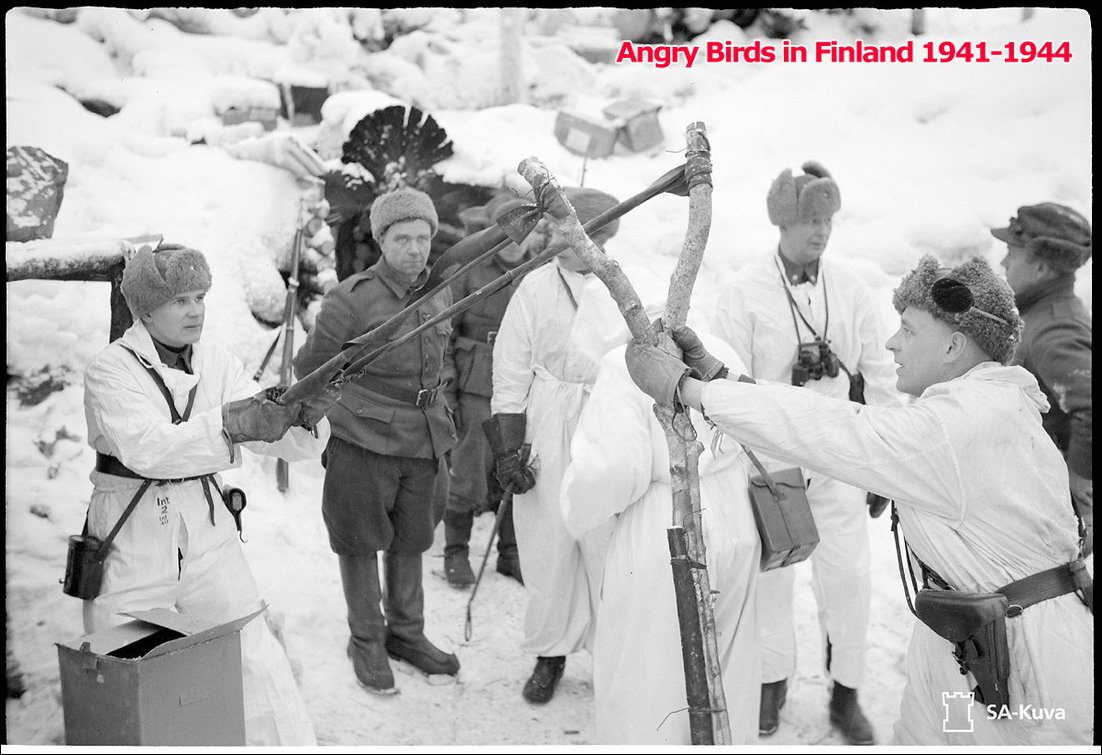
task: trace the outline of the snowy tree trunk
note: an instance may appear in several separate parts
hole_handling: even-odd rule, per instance
[[[523,36],[524,18],[526,11],[520,8],[502,8],[500,20],[500,62],[501,84],[501,104],[514,104],[522,101],[523,97],[522,87],[523,79],[521,43]]]

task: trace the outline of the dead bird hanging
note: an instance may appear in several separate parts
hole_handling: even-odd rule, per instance
[[[392,105],[368,114],[354,126],[343,146],[342,163],[357,162],[369,171],[376,181],[376,193],[382,193],[404,185],[425,191],[435,175],[432,166],[453,155],[453,145],[445,130],[429,115],[415,106]]]

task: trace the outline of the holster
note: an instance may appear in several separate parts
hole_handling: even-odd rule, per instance
[[[496,413],[482,423],[482,428],[488,440],[492,452],[495,458],[509,454],[520,449],[524,443],[526,427],[526,413]]]
[[[1006,706],[1010,704],[1008,685],[1010,670],[1010,660],[1006,628],[1006,618],[1009,607],[1008,597],[1000,593],[965,593],[949,590],[922,589],[916,594],[914,604],[916,617],[934,632],[954,644],[953,654],[963,674],[971,673],[976,683],[974,691],[976,701],[984,705]]]

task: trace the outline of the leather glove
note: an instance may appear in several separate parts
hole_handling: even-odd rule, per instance
[[[710,354],[697,334],[686,325],[670,329],[669,334],[677,345],[683,352],[683,363],[690,368],[692,376],[705,382],[727,375],[724,363]]]
[[[341,388],[338,384],[329,383],[325,386],[321,392],[304,401],[298,402],[299,409],[296,421],[291,425],[313,430],[334,404],[338,402],[342,395]]]
[[[866,501],[870,518],[878,518],[890,504],[891,500],[887,498],[868,491],[866,497]]]
[[[690,369],[681,360],[650,344],[640,344],[633,341],[627,347],[625,358],[629,374],[638,387],[662,406],[673,406],[676,389],[682,378],[690,374]]]
[[[524,444],[521,448],[508,454],[495,458],[495,476],[499,483],[506,492],[516,495],[526,493],[535,486],[535,471],[529,464],[530,444]]]
[[[270,399],[266,390],[251,397],[227,403],[222,406],[223,431],[232,442],[239,443],[254,441],[273,442],[279,440],[297,420],[301,411],[299,403],[289,406],[281,405]]]
[[[523,443],[526,429],[526,415],[522,413],[496,413],[485,421],[482,426],[494,458],[494,476],[504,490],[515,495],[528,492],[535,485],[535,470],[529,462],[530,444]]]

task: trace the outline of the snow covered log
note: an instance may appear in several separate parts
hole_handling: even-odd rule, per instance
[[[148,245],[157,246],[163,237],[155,235],[126,239],[103,237],[88,237],[80,240],[64,239],[44,239],[27,242],[7,242],[5,253],[8,282],[33,279],[50,280],[73,280],[109,282],[111,318],[109,340],[116,340],[134,321],[120,289],[127,249]]]

